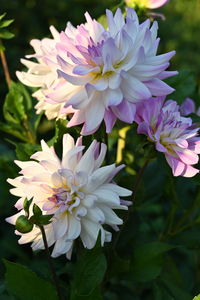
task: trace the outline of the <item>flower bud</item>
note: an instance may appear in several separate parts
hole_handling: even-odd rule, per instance
[[[15,223],[16,229],[16,230],[22,233],[26,233],[31,232],[33,228],[33,224],[29,221],[27,217],[23,215],[21,215],[21,217],[20,215],[16,221],[16,225]]]

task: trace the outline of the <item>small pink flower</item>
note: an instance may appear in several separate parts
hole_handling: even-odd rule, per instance
[[[191,118],[182,117],[180,114],[179,107],[175,101],[171,100],[164,102],[164,96],[147,100],[137,106],[136,121],[138,124],[138,133],[147,135],[150,140],[155,143],[156,150],[164,153],[166,159],[172,170],[174,176],[192,177],[200,171],[191,165],[197,164],[199,160],[198,154],[200,154],[200,138],[198,133],[199,129],[192,124]]]
[[[154,9],[158,8],[166,4],[169,0],[148,0],[147,7],[147,8]]]
[[[128,7],[129,6],[135,8],[137,6],[142,8],[155,9],[160,7],[166,4],[169,0],[125,0],[125,1]]]

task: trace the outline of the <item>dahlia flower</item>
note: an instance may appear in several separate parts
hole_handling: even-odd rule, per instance
[[[36,107],[38,113],[44,110],[48,119],[59,118],[65,118],[67,114],[74,113],[67,127],[84,123],[81,134],[86,135],[96,131],[104,118],[107,133],[111,131],[117,118],[128,123],[132,123],[135,115],[135,103],[153,96],[167,95],[172,92],[172,88],[162,81],[163,79],[176,74],[176,72],[165,71],[169,64],[170,58],[174,55],[175,51],[160,55],[156,55],[159,42],[157,35],[158,26],[155,21],[151,27],[149,19],[140,25],[135,11],[129,8],[125,20],[122,14],[119,8],[113,17],[112,11],[107,10],[108,29],[104,29],[102,25],[95,20],[92,20],[88,13],[85,14],[87,22],[75,28],[69,22],[64,32],[60,34],[52,27],[51,28],[54,39],[32,40],[31,43],[36,53],[26,58],[37,58],[37,63],[27,60],[21,62],[28,68],[28,72],[17,72],[18,78],[26,85],[41,88],[34,95],[39,101]]]
[[[53,147],[49,147],[44,141],[41,142],[42,150],[30,156],[32,160],[24,162],[20,161],[14,161],[21,169],[20,176],[14,179],[8,179],[8,182],[15,187],[9,191],[14,195],[20,197],[15,206],[20,211],[15,215],[7,218],[8,223],[15,224],[16,220],[20,215],[24,215],[23,204],[25,198],[32,199],[32,206],[35,202],[40,208],[44,215],[53,214],[52,221],[49,225],[45,225],[45,230],[49,247],[54,244],[52,255],[54,258],[64,253],[70,259],[74,242],[80,235],[84,247],[89,249],[94,247],[99,233],[101,238],[101,246],[106,242],[111,241],[111,233],[103,228],[104,223],[117,230],[119,225],[123,223],[122,219],[117,216],[113,209],[120,209],[127,210],[127,207],[131,202],[119,199],[120,196],[128,196],[132,194],[130,190],[120,187],[111,180],[123,166],[116,167],[115,164],[101,167],[106,151],[106,145],[93,141],[87,151],[83,154],[82,152],[84,148],[81,144],[81,138],[78,139],[75,146],[74,140],[69,134],[63,135],[63,148],[62,161],[57,156]],[[36,225],[33,229],[30,233],[23,234],[16,231],[16,234],[21,235],[19,242],[21,244],[32,242],[32,250],[43,249],[44,246],[40,230]]]
[[[164,97],[156,97],[158,98],[153,98],[138,105],[137,110],[136,122],[138,123],[138,133],[145,134],[149,140],[155,143],[156,150],[164,153],[167,162],[171,168],[174,176],[192,177],[200,171],[191,165],[197,164],[199,159],[198,154],[200,154],[200,138],[198,132],[200,130],[193,125],[191,118],[182,117],[180,114],[179,107],[175,101],[169,100],[164,103]]]
[[[129,6],[133,8],[137,7],[135,6],[142,8],[155,9],[160,7],[166,4],[169,0],[125,0],[125,1],[128,7]]]
[[[150,28],[150,19],[139,25],[138,18],[134,10],[129,7],[125,20],[120,9],[117,10],[114,16],[110,10],[106,10],[108,27],[107,30],[87,13],[85,15],[87,22],[86,24],[82,24],[76,28],[68,24],[66,30],[60,34],[60,41],[56,46],[59,53],[58,62],[60,65],[59,76],[79,88],[79,91],[67,99],[62,100],[67,102],[63,107],[67,107],[70,105],[77,110],[68,124],[68,127],[84,123],[81,134],[85,135],[90,134],[96,131],[104,118],[106,126],[106,131],[110,132],[117,118],[128,123],[132,123],[135,115],[135,103],[151,97],[152,95],[157,96],[166,95],[172,92],[172,88],[162,81],[165,78],[176,74],[176,72],[169,72],[165,71],[169,64],[169,59],[176,53],[173,51],[160,55],[156,55],[159,42],[157,35],[158,26],[156,21]],[[50,100],[60,103],[61,97],[55,87],[55,92],[48,95]]]
[[[21,72],[17,71],[16,74],[19,80],[24,84],[31,87],[39,88],[33,95],[38,101],[35,107],[38,114],[44,111],[48,119],[60,118],[65,119],[67,114],[73,113],[74,111],[71,106],[67,109],[63,109],[64,103],[50,103],[46,101],[46,94],[53,90],[55,85],[60,93],[64,93],[67,97],[74,89],[77,90],[77,88],[72,85],[61,78],[58,78],[57,71],[58,66],[57,61],[57,56],[56,43],[61,40],[58,31],[51,25],[50,29],[53,39],[45,38],[40,41],[35,39],[31,40],[30,45],[34,48],[35,54],[25,56],[27,59],[20,59],[23,65],[28,68],[28,72]],[[28,60],[30,58],[34,58],[38,62],[35,62]]]

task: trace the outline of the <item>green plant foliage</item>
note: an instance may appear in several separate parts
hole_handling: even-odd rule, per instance
[[[91,292],[95,293],[94,289],[95,290],[101,282],[105,274],[107,266],[106,259],[100,247],[96,247],[96,248],[87,251],[78,261],[75,268],[75,273],[74,278],[72,283],[71,294],[71,299],[80,299],[75,297],[79,296],[92,297]]]
[[[53,300],[57,300],[57,296],[55,290],[51,284],[43,279],[39,278],[36,274],[27,268],[19,264],[18,264],[4,260],[4,262],[6,269],[6,287],[7,291],[16,297],[21,300],[29,299],[30,300],[47,300],[45,299]]]
[[[42,215],[42,211],[35,203],[33,206],[33,214],[30,219],[29,221],[38,226],[42,226],[47,225],[51,223],[51,221],[50,221],[53,216],[52,214],[44,215]]]
[[[31,155],[37,151],[38,151],[42,148],[38,145],[35,145],[27,143],[23,143],[13,142],[11,143],[14,144],[16,148],[15,149],[16,155],[19,160],[25,161],[30,159]]]
[[[63,134],[67,133],[69,130],[68,131],[66,127],[67,125],[67,121],[65,120],[58,120],[57,122],[56,120],[55,127],[55,133],[53,137],[54,138],[52,138],[48,141],[48,145],[51,146],[58,142],[62,139]]]
[[[36,132],[41,116],[35,114],[31,97],[29,93],[25,87],[20,83],[12,82],[11,86],[5,100],[3,108],[4,117],[7,123],[0,123],[0,130],[5,132],[16,137],[21,140],[33,144],[35,143],[36,136]]]
[[[8,31],[7,28],[14,20],[12,19],[8,20],[4,20],[4,18],[6,15],[6,13],[5,13],[1,15],[0,16],[0,39],[10,39],[15,36],[14,35],[14,34]],[[0,46],[0,50],[4,50],[4,48],[1,44]]]
[[[174,248],[174,247],[175,246],[164,243],[158,242],[154,242],[150,243],[146,243],[137,247],[135,247],[133,256],[131,262],[131,270],[133,277],[135,281],[141,281],[143,282],[152,280],[159,276],[161,272],[163,263],[163,258],[165,253]]]

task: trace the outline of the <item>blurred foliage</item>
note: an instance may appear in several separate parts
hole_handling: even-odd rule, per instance
[[[146,137],[137,135],[135,124],[126,127],[119,121],[109,137],[109,163],[116,161],[129,165],[117,176],[117,182],[121,185],[134,190],[134,202],[128,212],[119,212],[125,221],[119,232],[113,232],[113,242],[102,249],[98,244],[90,251],[86,250],[77,241],[71,261],[67,261],[64,256],[54,259],[56,268],[61,284],[62,294],[72,300],[101,300],[124,300],[190,300],[200,293],[200,180],[198,175],[193,178],[173,178],[170,170],[162,154],[155,153],[146,143]],[[78,137],[79,128],[66,129],[66,121],[49,122],[42,116],[35,116],[34,111],[35,100],[31,98],[32,90],[14,81],[8,93],[1,69],[1,85],[2,111],[0,127],[2,135],[0,143],[0,178],[1,182],[0,197],[1,225],[0,256],[6,258],[5,265],[1,262],[0,291],[0,299],[5,300],[21,299],[25,300],[56,299],[55,291],[50,282],[49,272],[44,252],[32,253],[29,245],[19,246],[13,228],[4,221],[6,217],[15,213],[14,204],[16,200],[8,191],[10,187],[5,179],[17,177],[18,171],[13,159],[28,160],[31,154],[40,149],[39,141],[42,137],[51,145],[56,144],[56,149],[60,154],[62,134],[70,132],[74,137]],[[11,31],[15,34],[15,38],[5,42],[7,57],[12,79],[16,80],[15,71],[22,68],[19,60],[27,53],[32,53],[28,43],[33,38],[41,38],[49,35],[48,27],[52,24],[60,31],[69,19],[75,25],[84,21],[84,13],[87,9],[95,18],[102,16],[106,8],[112,8],[120,2],[113,0],[46,0],[42,1],[32,0],[1,0],[2,13],[6,10],[8,18],[16,19]],[[199,57],[200,49],[199,37],[200,19],[200,0],[172,0],[158,12],[165,13],[166,21],[159,20],[160,52],[176,49],[177,53],[173,59],[171,69],[180,71],[178,75],[167,80],[177,90],[169,96],[181,104],[186,96],[194,98],[198,107],[200,103],[200,61]],[[83,141],[87,146],[93,137],[83,137]],[[149,163],[147,167],[142,169],[148,158]]]
[[[14,21],[13,19],[7,20],[4,19],[4,18],[6,15],[6,13],[2,14],[4,15],[0,15],[0,38],[3,39],[12,39],[10,38],[14,37],[14,33],[13,35],[12,33],[8,31],[7,27]],[[2,44],[0,44],[0,49],[1,51],[5,49],[4,48]]]
[[[192,70],[196,75],[200,76],[200,62],[198,54],[200,51],[199,35],[200,19],[200,0],[171,0],[168,4],[163,7],[162,11],[166,16],[166,22],[160,22],[160,36],[162,39],[161,47],[161,51],[176,50],[176,55],[173,60],[173,67],[176,69],[180,69],[180,68]]]

